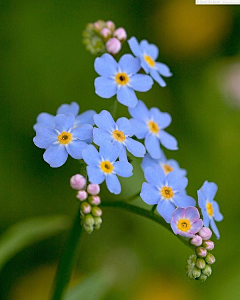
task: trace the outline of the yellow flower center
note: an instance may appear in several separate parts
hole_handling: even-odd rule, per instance
[[[113,165],[108,161],[102,161],[100,165],[101,170],[105,173],[109,173],[108,174],[112,172],[113,170]]]
[[[173,171],[173,167],[172,167],[168,164],[164,164],[162,167],[165,173],[166,174],[171,173],[169,172]]]
[[[208,202],[206,205],[207,212],[209,216],[213,216],[214,212],[213,208],[211,203]]]
[[[166,186],[162,187],[161,191],[161,195],[166,199],[171,199],[174,195],[173,191],[171,187],[167,187]]]
[[[62,132],[62,133],[58,135],[58,139],[61,145],[62,144],[67,144],[71,142],[72,138],[72,134],[67,132]]]
[[[121,85],[125,85],[129,82],[129,78],[127,74],[124,72],[120,73],[117,74],[115,79],[117,83]]]
[[[150,56],[146,55],[144,55],[144,58],[148,65],[152,67],[156,66],[155,65],[155,62]]]
[[[159,132],[159,127],[157,123],[153,121],[149,121],[148,123],[148,127],[151,133],[156,134]]]
[[[177,226],[178,226],[178,229],[182,231],[187,232],[191,227],[191,225],[188,219],[180,219]]]
[[[113,138],[119,142],[123,142],[126,138],[123,132],[118,130],[114,130],[112,133]]]

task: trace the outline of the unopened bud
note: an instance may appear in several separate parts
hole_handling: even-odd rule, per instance
[[[101,226],[102,222],[102,218],[100,217],[94,217],[95,227],[96,230],[99,230]]]
[[[211,265],[211,264],[215,263],[216,260],[213,254],[209,253],[208,253],[205,259],[206,262]]]
[[[83,200],[87,199],[88,194],[87,193],[85,190],[81,190],[77,192],[76,198],[77,198],[81,201],[85,201]]]
[[[84,231],[89,234],[91,234],[93,232],[94,228],[93,226],[89,226],[85,223],[84,222],[83,227]]]
[[[103,28],[100,33],[101,36],[106,40],[107,40],[111,37],[112,33],[110,30],[111,29],[105,28]]]
[[[202,227],[198,233],[202,238],[204,240],[208,240],[210,239],[212,235],[212,231],[207,227],[203,227],[203,229]]]
[[[70,185],[73,189],[78,190],[79,190],[83,189],[86,183],[86,179],[81,175],[79,174],[77,174],[73,176],[70,179]]]
[[[204,259],[202,258],[198,258],[196,262],[196,266],[200,269],[201,269],[201,270],[205,268],[206,264]]]
[[[99,196],[90,196],[88,199],[89,203],[93,205],[99,205],[101,202],[101,200]]]
[[[206,257],[207,253],[207,250],[205,248],[201,247],[197,247],[196,249],[196,253],[198,256],[203,258]]]
[[[202,274],[201,275],[198,279],[202,282],[206,281],[207,277],[206,275]]]
[[[117,54],[121,49],[121,42],[116,38],[111,38],[107,41],[106,46],[106,48],[107,52],[113,54]]]
[[[93,25],[95,30],[99,32],[101,31],[105,24],[106,23],[102,20],[98,20],[96,23],[95,21]]]
[[[100,217],[102,215],[102,211],[101,208],[97,207],[99,206],[94,206],[92,209],[92,215],[95,217]]]
[[[87,202],[83,202],[82,204],[81,202],[80,208],[81,212],[85,214],[89,214],[90,213],[92,208],[90,204]]]
[[[206,265],[206,266],[202,271],[203,274],[207,276],[210,276],[212,273],[212,269],[210,265]]]
[[[210,240],[205,241],[203,243],[203,247],[207,249],[207,250],[211,250],[210,251],[214,249],[214,242]]]
[[[85,224],[89,226],[93,226],[95,222],[94,219],[94,218],[91,214],[87,214],[89,215],[86,215],[85,220],[84,219]]]
[[[122,42],[123,40],[124,42],[127,38],[127,34],[124,28],[120,27],[121,28],[116,29],[113,34],[114,38],[115,37]]]
[[[202,237],[198,236],[200,235],[195,235],[190,241],[190,243],[194,246],[201,246],[202,244]]]
[[[92,183],[88,185],[87,188],[87,192],[92,195],[97,195],[100,191],[100,186],[97,184],[92,184]]]
[[[201,276],[201,270],[199,268],[195,267],[194,266],[192,274],[194,278],[197,278]]]
[[[115,29],[115,24],[111,21],[107,21],[106,24],[107,28],[111,30],[113,32]]]

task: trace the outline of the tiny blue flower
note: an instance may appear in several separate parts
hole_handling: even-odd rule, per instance
[[[147,40],[142,40],[139,44],[136,38],[132,37],[128,42],[131,49],[133,53],[136,57],[140,58],[142,67],[146,73],[151,75],[154,80],[159,83],[160,86],[165,87],[166,83],[161,76],[167,77],[171,77],[173,75],[172,74],[169,68],[166,64],[161,63],[154,61],[157,59],[159,51],[157,46],[153,44],[149,44]]]
[[[75,119],[74,115],[70,113],[71,114],[59,114],[53,119],[54,128],[36,126],[36,135],[33,140],[36,146],[40,148],[46,149],[43,156],[44,160],[49,163],[51,167],[59,167],[63,165],[66,161],[68,157],[68,153],[72,157],[76,159],[82,159],[82,150],[88,145],[84,141],[92,138],[92,132],[93,130],[92,125],[88,124],[81,125],[77,127],[74,127]]]
[[[162,152],[160,148],[160,143],[165,147],[170,150],[178,150],[176,139],[171,135],[163,130],[170,125],[171,121],[171,116],[167,113],[162,113],[159,109],[154,107],[149,110],[147,108],[143,101],[139,100],[137,106],[134,108],[129,108],[129,113],[134,118],[130,120],[135,127],[135,134],[137,138],[141,139],[145,138],[145,145],[147,150],[151,156],[153,158],[157,159],[161,158]]]
[[[169,173],[168,175],[165,175],[161,167],[159,165],[154,167],[146,168],[144,174],[146,179],[148,183],[144,182],[142,186],[141,194],[140,195],[144,202],[150,205],[154,205],[157,204],[157,210],[160,215],[164,218],[167,223],[170,223],[171,221],[172,214],[176,207],[181,207],[186,208],[190,206],[195,206],[196,204],[195,200],[191,196],[186,195],[185,190],[187,186],[188,182],[187,177],[179,177],[174,171]]]
[[[137,157],[143,157],[146,151],[144,146],[140,142],[136,141],[131,138],[134,134],[134,128],[132,124],[126,117],[119,118],[115,123],[111,115],[108,111],[104,110],[100,113],[95,115],[94,118],[95,123],[99,128],[94,128],[93,133],[93,139],[94,143],[100,146],[106,142],[106,141],[110,141],[118,146],[119,156],[120,161],[127,161],[127,157],[126,148],[132,154]]]
[[[187,171],[185,169],[181,169],[177,161],[173,159],[170,159],[168,160],[162,150],[161,149],[162,154],[160,159],[154,159],[148,154],[146,154],[142,161],[141,168],[142,166],[143,171],[148,167],[153,167],[159,165],[163,170],[165,174],[166,175],[171,172],[174,171],[180,177],[184,177],[187,175]]]
[[[111,193],[118,194],[121,192],[121,186],[119,181],[117,175],[123,177],[128,177],[132,176],[132,172],[133,168],[131,164],[125,161],[116,161],[119,155],[119,147],[115,144],[107,141],[100,146],[100,150],[99,153],[93,145],[87,146],[83,151],[83,158],[85,162],[88,166],[87,167],[87,171],[90,182],[96,184],[101,184],[105,179],[107,187]]]
[[[216,184],[212,182],[205,181],[203,185],[198,191],[198,200],[199,206],[201,209],[203,216],[203,222],[205,227],[209,227],[209,223],[211,227],[217,238],[217,239],[221,238],[217,227],[215,223],[215,221],[219,222],[222,221],[223,217],[221,213],[220,212],[218,204],[214,199],[215,196],[218,188]]]
[[[95,63],[94,64],[95,70],[100,76],[95,79],[95,90],[96,94],[103,98],[110,98],[117,94],[117,100],[122,104],[129,107],[136,107],[138,100],[134,91],[138,91],[143,92],[150,90],[153,84],[153,80],[150,76],[142,74],[135,74],[141,69],[140,59],[136,58],[129,54],[123,55],[120,59],[118,64],[113,57],[109,54],[104,54],[100,57],[95,59]]]
[[[97,113],[93,110],[89,110],[79,115],[78,116],[79,110],[79,105],[75,102],[70,103],[72,104],[64,104],[60,106],[57,110],[57,114],[67,114],[71,113],[75,116],[75,120],[74,127],[81,125],[86,124],[94,125],[93,116]],[[37,122],[34,126],[34,130],[36,131],[37,126],[44,127],[48,127],[54,129],[54,116],[48,113],[40,113],[37,118]]]

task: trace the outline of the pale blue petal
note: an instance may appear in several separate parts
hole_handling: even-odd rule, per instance
[[[220,234],[218,229],[213,219],[210,220],[210,225],[212,229],[215,234],[217,239],[220,239]]]
[[[135,74],[140,70],[141,66],[141,62],[139,58],[136,58],[134,57],[130,54],[124,54],[119,61],[119,65],[122,73],[123,72],[124,72],[129,75],[131,74]]]
[[[218,188],[218,186],[213,182],[211,182],[205,181],[203,186],[204,192],[206,196],[206,197],[210,202],[213,201],[214,198],[217,192]]]
[[[117,92],[117,85],[114,79],[105,77],[97,77],[94,82],[95,87],[95,91],[97,95],[103,98],[110,98],[116,94]]]
[[[63,132],[67,132],[73,127],[75,120],[75,118],[73,114],[59,114],[54,118],[55,128],[55,129],[59,131],[60,133]]]
[[[159,52],[158,48],[157,46],[153,44],[149,44],[147,40],[142,40],[140,43],[141,50],[151,57],[154,60],[156,60],[158,56]]]
[[[145,145],[147,150],[151,156],[152,157],[156,159],[159,159],[161,157],[161,153],[162,153],[160,148],[160,144],[158,138],[156,136],[151,134],[147,134],[145,141]]]
[[[139,57],[140,56],[142,52],[138,42],[136,38],[135,37],[131,37],[128,41],[129,46],[131,50],[136,57]]]
[[[125,142],[127,149],[130,153],[136,157],[144,157],[144,156],[146,152],[146,150],[143,144],[139,142],[134,140],[131,138],[126,138]]]
[[[153,107],[153,108],[150,109],[150,118],[154,120],[158,124],[161,129],[163,129],[167,127],[171,124],[172,119],[170,114],[161,112],[158,108]]]
[[[99,165],[101,161],[101,157],[96,148],[92,145],[88,145],[82,152],[83,160],[84,160],[86,164],[93,166],[97,166]]]
[[[160,140],[163,146],[168,149],[171,150],[176,150],[178,149],[178,145],[177,141],[174,137],[163,130],[160,130]]]
[[[137,75],[133,75],[130,80],[130,84],[133,88],[135,90],[141,92],[145,92],[150,90],[153,84],[153,81],[151,77],[147,75],[141,74],[135,74]]]
[[[119,181],[116,175],[112,174],[106,176],[106,183],[108,190],[112,193],[116,194],[120,194],[121,190],[121,186]]]
[[[217,202],[215,201],[212,202],[212,203],[214,214],[214,219],[219,222],[223,220],[223,216],[220,212],[219,206]]]
[[[93,135],[93,129],[92,125],[88,124],[85,124],[81,125],[72,129],[71,133],[72,133],[73,138],[77,138],[81,140],[86,140],[92,137]]]
[[[170,159],[165,162],[170,165],[173,169],[173,171],[177,172],[177,174],[181,177],[185,177],[187,175],[187,171],[185,169],[181,169],[179,166],[178,162],[176,160]]]
[[[198,197],[198,202],[199,206],[201,209],[202,210],[205,208],[206,204],[206,198],[203,192],[202,187],[201,189],[197,191]]]
[[[99,75],[104,76],[114,76],[118,71],[118,65],[114,58],[109,54],[104,54],[100,57],[95,59],[94,66],[95,70]]]
[[[134,134],[138,139],[142,139],[145,138],[149,131],[148,127],[146,123],[140,120],[136,119],[130,119],[130,121],[133,127],[134,133]]]
[[[179,177],[179,176],[176,171],[171,171],[167,176],[168,185],[174,190],[179,191],[185,190],[188,184],[188,179],[185,177]]]
[[[133,89],[127,86],[122,86],[118,88],[117,95],[117,99],[120,103],[124,105],[132,108],[136,106],[138,102],[138,100],[135,93]]]
[[[116,144],[118,143],[114,143],[108,142],[106,141],[105,143],[100,146],[100,153],[104,160],[109,160],[107,161],[114,162],[118,158],[120,150],[119,145]]]
[[[118,175],[122,177],[129,177],[133,175],[132,170],[133,172],[133,166],[128,162],[122,161],[118,161],[114,163],[114,170],[116,173]]]
[[[186,208],[190,206],[194,206],[196,205],[196,201],[191,197],[182,193],[176,193],[176,195],[175,193],[173,197],[174,203],[175,203],[177,207],[182,207]]]
[[[52,144],[58,140],[58,135],[55,130],[47,127],[37,127],[36,130],[36,135],[33,140],[35,145],[40,148],[42,148],[46,149]]]
[[[158,186],[159,188],[165,185],[166,181],[166,177],[161,167],[160,166],[156,166],[154,167],[150,167],[145,169],[144,175],[147,181],[152,184]]]
[[[96,113],[94,110],[88,110],[76,117],[75,122],[75,126],[78,126],[84,124],[89,124],[94,125],[94,121],[93,118]]]
[[[148,154],[146,154],[142,161],[141,168],[142,166],[143,171],[148,167],[152,167],[159,166],[159,160],[154,159]]]
[[[155,81],[162,87],[166,87],[166,83],[163,79],[159,74],[157,70],[153,69],[151,69],[150,72],[150,74]]]
[[[160,74],[166,77],[171,77],[172,75],[172,74],[169,67],[166,64],[157,62],[156,61],[155,65],[157,68]]]
[[[113,140],[113,138],[110,132],[109,131],[97,128],[94,128],[93,131],[93,140],[95,144],[100,146],[101,145],[107,141],[109,141],[109,142]]]
[[[127,118],[123,117],[121,118],[119,118],[116,122],[118,129],[118,130],[122,131],[125,135],[127,135],[131,137],[135,132],[134,127],[131,122]]]
[[[146,121],[149,119],[149,112],[147,108],[147,107],[143,101],[139,100],[135,108],[129,108],[128,110],[131,116],[136,119]]]
[[[57,111],[57,114],[70,114],[70,113],[74,115],[76,117],[79,111],[79,105],[75,102],[70,103],[72,104],[64,104],[59,107]]]
[[[64,145],[57,144],[53,144],[44,152],[43,157],[44,159],[51,167],[56,168],[62,166],[66,161],[68,157],[68,154]]]
[[[123,144],[117,143],[120,145],[119,160],[122,161],[128,161],[127,155],[126,148]]]
[[[74,140],[66,146],[66,149],[69,155],[75,159],[82,159],[82,153],[83,149],[84,149],[88,146],[85,142],[78,140]]]
[[[185,217],[185,209],[183,208],[177,207],[179,208],[175,209],[172,215],[172,221],[175,223],[179,223],[177,222],[181,219],[184,219]]]
[[[34,127],[35,132],[38,126],[43,127],[48,127],[54,129],[54,116],[48,113],[43,113],[39,114],[37,118],[37,122],[34,126]]]
[[[160,215],[164,218],[167,223],[170,223],[171,221],[172,214],[175,209],[175,207],[173,203],[167,200],[161,200],[158,204],[157,206],[157,210]]]
[[[161,196],[159,191],[156,186],[154,186],[148,183],[144,182],[142,186],[142,190],[141,191],[140,196],[144,202],[150,205],[152,205],[157,204],[160,200]]]
[[[203,221],[200,219],[196,220],[191,226],[190,233],[194,234],[193,235],[197,233],[203,226]]]
[[[185,212],[185,215],[186,219],[187,219],[192,223],[196,222],[200,217],[200,215],[198,209],[195,207],[188,207]]]
[[[149,74],[151,69],[152,69],[152,66],[151,68],[145,60],[143,56],[141,56],[141,65],[143,69],[145,72],[145,73]]]
[[[104,110],[94,116],[95,125],[96,124],[99,128],[113,131],[112,130],[116,129],[116,124],[111,115],[108,111]]]
[[[206,211],[207,210],[202,210],[203,219],[203,223],[205,227],[209,227],[209,225],[210,221],[209,216]]]
[[[99,167],[93,166],[87,166],[87,171],[88,177],[90,182],[96,184],[100,184],[105,180],[105,176],[103,172],[101,171]]]

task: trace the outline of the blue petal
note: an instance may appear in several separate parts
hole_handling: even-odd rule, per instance
[[[136,107],[128,109],[130,114],[133,118],[141,120],[146,121],[149,119],[149,112],[147,108],[147,107],[143,101],[139,100],[136,106]]]
[[[155,81],[162,87],[166,87],[166,83],[155,69],[151,69],[150,72],[150,74]]]
[[[54,119],[55,127],[60,133],[63,132],[67,132],[73,127],[75,120],[75,118],[73,114],[58,114]]]
[[[203,219],[203,223],[205,227],[209,227],[210,220],[209,217],[208,212],[207,214],[206,210],[202,210]]]
[[[95,115],[94,118],[95,123],[100,129],[104,129],[112,131],[112,130],[116,129],[116,124],[113,119],[111,115],[108,111],[104,110],[100,112],[101,113]]]
[[[182,193],[176,193],[176,195],[175,193],[173,197],[174,203],[175,203],[177,207],[182,207],[186,208],[190,206],[194,206],[196,205],[196,201],[191,197]]]
[[[145,141],[145,145],[147,150],[151,156],[152,157],[156,159],[159,159],[161,157],[161,153],[162,153],[160,148],[160,144],[158,138],[156,136],[151,134],[147,134]]]
[[[34,138],[34,143],[37,147],[46,149],[52,144],[58,140],[58,138],[57,140],[58,135],[55,130],[50,128],[44,127],[37,127],[36,130],[36,135]]]
[[[81,140],[86,140],[90,138],[92,138],[93,134],[93,129],[92,125],[88,124],[84,124],[74,128],[71,132],[73,137],[76,138],[77,138]]]
[[[158,204],[157,206],[157,210],[160,215],[164,218],[167,223],[170,223],[171,221],[172,214],[175,209],[175,207],[173,203],[167,200],[161,200]]]
[[[111,175],[107,175],[106,177],[106,181],[107,187],[110,192],[115,194],[119,194],[121,191],[121,186],[119,181],[116,175],[112,174]]]
[[[147,167],[154,167],[159,165],[159,160],[154,159],[148,154],[146,154],[142,161],[142,162],[141,166],[144,171]]]
[[[180,208],[175,209],[172,215],[172,220],[174,223],[178,223],[179,220],[185,218],[185,209],[183,208],[178,207]]]
[[[141,191],[140,196],[144,202],[150,205],[152,205],[156,204],[160,201],[161,195],[160,197],[160,193],[156,186],[154,186],[148,183],[144,182],[142,186],[142,190]]]
[[[202,187],[201,189],[197,191],[198,197],[198,202],[199,206],[201,209],[202,210],[205,208],[206,204],[206,198],[202,190]]]
[[[166,179],[167,179],[169,185],[173,190],[180,191],[180,192],[186,189],[186,188],[188,184],[188,179],[185,177],[181,177],[181,179],[177,173],[178,172],[173,171],[168,174]]]
[[[114,58],[109,54],[104,54],[100,57],[95,59],[94,66],[95,70],[99,75],[104,76],[114,76],[118,71],[118,65]]]
[[[135,131],[134,136],[135,134],[138,139],[142,139],[145,138],[148,133],[149,130],[147,124],[144,122],[140,120],[134,119],[130,119],[130,121],[133,127],[134,133]]]
[[[114,170],[116,173],[118,175],[122,177],[129,177],[133,175],[132,170],[133,170],[133,166],[128,162],[122,161],[118,161],[114,163]]]
[[[83,160],[84,160],[86,164],[93,166],[98,166],[101,160],[101,157],[96,148],[92,145],[88,145],[82,152]]]
[[[128,161],[127,155],[126,148],[123,144],[118,143],[120,146],[119,160],[122,161]]]
[[[69,155],[75,159],[82,159],[82,153],[83,149],[85,149],[88,145],[86,143],[79,140],[74,140],[66,146],[66,149]]]
[[[207,198],[210,202],[213,201],[214,198],[217,192],[218,188],[218,186],[213,182],[209,182],[205,181],[203,186],[204,192]]]
[[[192,223],[196,222],[200,217],[200,215],[198,209],[195,207],[188,207],[185,212],[185,215],[186,219],[187,219]]]
[[[96,113],[94,110],[88,110],[76,117],[75,121],[75,125],[78,126],[84,124],[89,124],[94,125],[94,121],[93,118]]]
[[[105,77],[97,77],[94,82],[95,87],[95,91],[97,95],[103,98],[110,98],[116,94],[117,92],[117,85],[114,79]]]
[[[171,150],[177,150],[178,148],[177,144],[177,140],[174,137],[163,130],[160,130],[160,140],[163,146],[168,149]]]
[[[141,50],[151,57],[154,60],[156,60],[158,56],[159,51],[157,46],[153,44],[149,44],[147,40],[142,40],[140,43]]]
[[[113,139],[113,138],[110,132],[109,131],[97,128],[94,128],[93,131],[93,140],[95,144],[100,146],[101,145],[107,141],[112,141]]]
[[[218,229],[213,219],[210,220],[210,225],[212,229],[215,234],[217,239],[220,239],[220,234]]]
[[[122,86],[118,88],[117,95],[117,99],[120,103],[124,105],[132,108],[136,106],[138,102],[138,100],[135,93],[133,89],[127,86]]]
[[[105,160],[107,160],[111,162],[115,162],[119,155],[120,150],[119,146],[116,143],[106,142],[100,146],[100,153],[104,159]]]
[[[140,70],[141,66],[141,62],[139,58],[136,58],[134,57],[130,54],[124,54],[119,61],[119,65],[122,73],[123,72],[124,72],[128,74],[128,75],[133,74],[135,74]]]
[[[128,41],[129,46],[131,50],[136,57],[139,57],[141,55],[142,51],[140,47],[136,38],[135,37],[131,37]]]
[[[150,167],[145,169],[144,175],[147,181],[150,183],[159,187],[161,187],[165,185],[166,179],[165,175],[161,167],[160,166],[156,166],[154,167]]]
[[[88,177],[90,182],[96,184],[100,184],[105,180],[105,176],[103,172],[101,171],[99,167],[93,166],[87,166],[87,171]]]
[[[135,132],[134,127],[131,122],[127,118],[123,117],[121,118],[119,118],[116,122],[118,129],[118,130],[123,131],[124,134],[129,136],[131,137]]]
[[[150,113],[151,119],[153,119],[158,124],[161,129],[163,129],[167,127],[171,124],[172,119],[170,114],[161,112],[158,108],[153,107],[153,108],[150,109]]]
[[[36,128],[39,126],[44,127],[48,127],[54,129],[54,116],[48,113],[43,113],[39,114],[37,118],[37,122],[34,126],[34,130],[36,131]]]
[[[171,77],[172,75],[172,74],[169,67],[165,64],[157,62],[155,64],[160,74],[166,77]]]
[[[181,169],[179,166],[178,162],[176,160],[170,159],[165,162],[170,165],[177,174],[181,177],[185,177],[187,175],[187,171],[185,169]]]
[[[145,92],[150,90],[153,84],[153,81],[151,77],[147,75],[141,74],[135,74],[137,75],[133,75],[130,79],[130,84],[133,88],[135,90],[141,92]]]
[[[223,216],[220,212],[219,206],[217,202],[215,201],[212,202],[212,203],[214,214],[214,219],[219,222],[223,220]]]
[[[64,145],[57,144],[53,144],[44,152],[43,157],[46,162],[50,164],[50,166],[54,168],[62,166],[66,161],[68,156],[68,154]]]
[[[146,152],[146,150],[143,144],[139,142],[134,140],[131,138],[126,138],[125,144],[126,144],[127,149],[130,153],[136,157],[144,157],[144,156]]]
[[[79,105],[75,102],[70,103],[72,104],[64,104],[59,107],[57,111],[57,114],[67,114],[71,113],[72,114],[76,117],[79,111]]]
[[[143,56],[141,56],[141,65],[143,69],[145,72],[145,73],[149,74],[151,69],[153,68],[149,66],[149,65],[145,60]]]

